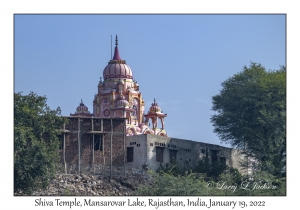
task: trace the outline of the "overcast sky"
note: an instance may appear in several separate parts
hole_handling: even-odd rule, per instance
[[[213,96],[219,93],[223,81],[242,70],[244,65],[249,66],[250,62],[260,63],[268,69],[279,69],[281,65],[286,65],[286,15],[281,15],[14,15],[14,91],[27,94],[31,91],[48,98],[48,104],[52,109],[61,106],[63,116],[68,116],[75,111],[81,99],[92,113],[92,103],[94,95],[97,91],[97,86],[104,69],[111,57],[111,36],[118,35],[120,57],[126,61],[133,71],[133,77],[137,80],[148,110],[154,98],[162,109],[168,116],[165,120],[165,127],[169,136],[214,144],[220,144],[220,140],[213,131],[213,127],[209,118],[215,113],[211,111]]]

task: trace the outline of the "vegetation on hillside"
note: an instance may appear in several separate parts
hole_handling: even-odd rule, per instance
[[[219,175],[214,177],[208,177],[206,173],[200,173],[194,172],[190,169],[189,171],[180,171],[178,166],[174,165],[174,166],[157,172],[149,171],[152,180],[146,185],[140,185],[136,192],[137,195],[148,196],[282,196],[286,195],[286,182],[285,177],[281,178],[276,177],[264,171],[257,171],[252,176],[240,174],[237,169],[232,168],[228,168],[225,170],[219,169],[218,171]]]
[[[265,171],[277,177],[285,177],[286,153],[286,70],[283,66],[278,70],[268,70],[260,64],[251,63],[249,67],[245,66],[242,71],[232,76],[222,83],[222,88],[219,94],[213,97],[213,105],[212,110],[216,112],[211,119],[214,127],[214,131],[220,138],[222,142],[230,144],[233,147],[243,149],[246,155],[250,158],[257,160],[256,168],[260,170]]]
[[[57,136],[59,133],[64,121],[64,120],[61,116],[61,111],[59,107],[53,111],[46,105],[46,96],[39,96],[32,92],[27,95],[23,95],[20,93],[14,93],[14,192],[16,193],[21,192],[30,195],[36,190],[41,188],[45,188],[49,185],[50,181],[54,178],[58,168],[59,156],[59,141]]]

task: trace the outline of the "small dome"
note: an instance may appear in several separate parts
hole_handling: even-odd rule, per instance
[[[82,101],[82,98],[81,101],[80,105],[76,108],[76,112],[74,114],[70,113],[70,116],[78,116],[91,117],[94,115],[89,113],[91,112],[89,112],[87,107],[86,107]]]
[[[81,102],[79,106],[78,107],[77,106],[76,113],[90,113],[88,110],[88,109],[84,104],[82,101],[82,100],[81,98]]]
[[[149,111],[152,113],[161,112],[161,109],[155,101],[155,100],[154,98],[154,103],[150,104],[153,106],[151,106]]]
[[[129,106],[129,102],[125,99],[125,97],[126,96],[120,95],[117,100],[117,107],[128,107]]]

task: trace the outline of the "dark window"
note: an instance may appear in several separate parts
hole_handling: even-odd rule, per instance
[[[153,146],[153,143],[150,143],[150,146]]]
[[[156,147],[156,161],[159,162],[163,162],[163,154],[164,148],[160,147]]]
[[[212,156],[211,154],[211,159],[213,162],[217,161],[217,152],[219,151],[215,150],[211,150]]]
[[[97,119],[94,119],[94,130],[96,131],[100,131],[101,129],[101,120]]]
[[[133,147],[127,147],[127,162],[133,162]]]
[[[176,163],[177,151],[175,150],[169,150],[170,158],[170,163],[172,163],[172,164]]]
[[[226,164],[226,158],[224,157],[220,157],[220,162],[224,164]]]
[[[92,148],[96,151],[98,150],[102,151],[102,135],[100,134],[94,134],[94,146],[93,143],[93,135],[91,135],[91,150]]]

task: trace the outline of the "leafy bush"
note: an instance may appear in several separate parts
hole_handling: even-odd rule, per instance
[[[58,153],[59,149],[59,142],[57,134],[61,134],[59,130],[62,126],[65,120],[61,116],[61,111],[59,107],[55,110],[51,110],[47,105],[45,96],[39,96],[32,92],[28,95],[23,95],[20,93],[14,93],[14,192],[16,193],[21,192],[30,195],[36,190],[42,188],[46,188],[54,177],[58,169],[59,163],[59,157]]]
[[[175,168],[166,171],[162,170],[156,173],[152,171],[148,171],[151,178],[151,184],[141,185],[137,190],[137,195],[158,196],[278,196],[278,195],[282,196],[286,195],[286,182],[285,178],[278,178],[266,172],[259,171],[251,177],[246,175],[244,176],[239,173],[237,169],[230,168],[230,169],[220,174],[221,175],[210,181],[205,174],[188,172],[184,175],[174,175]]]

